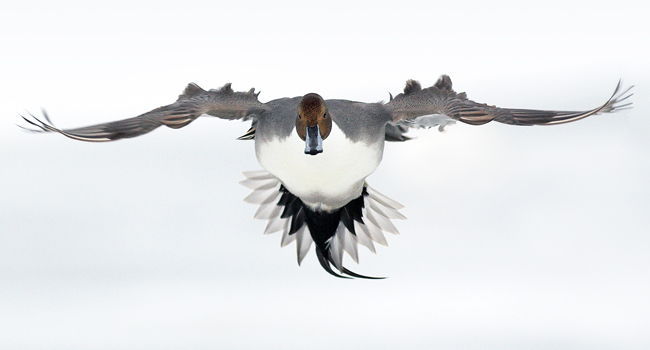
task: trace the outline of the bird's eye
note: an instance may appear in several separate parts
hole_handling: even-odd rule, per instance
[[[324,113],[323,116],[323,118],[327,118],[327,113]]]
[[[299,113],[298,115],[298,119],[302,119],[302,117]]]

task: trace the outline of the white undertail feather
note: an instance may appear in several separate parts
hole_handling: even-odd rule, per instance
[[[375,190],[366,184],[368,195],[364,197],[364,206],[362,213],[364,224],[354,221],[355,235],[348,230],[341,221],[334,236],[329,240],[330,250],[330,256],[335,267],[340,270],[343,265],[343,252],[347,253],[355,262],[359,263],[358,245],[362,245],[372,252],[376,252],[375,243],[388,246],[384,233],[400,234],[391,221],[395,219],[406,219],[399,211],[404,206]],[[246,179],[239,183],[254,191],[243,200],[249,203],[259,205],[254,218],[268,221],[263,234],[282,232],[281,247],[287,246],[295,240],[298,265],[302,262],[312,246],[313,240],[306,224],[295,233],[290,235],[291,218],[280,218],[284,207],[277,204],[281,196],[280,188],[282,183],[267,171],[252,171],[243,173]]]
[[[300,265],[307,254],[313,242],[312,238],[306,225],[302,225],[304,226],[295,233],[296,238],[297,258],[298,265]]]
[[[335,236],[329,239],[329,250],[330,256],[334,265],[339,271],[342,270],[342,263],[344,248],[344,237],[347,230],[344,225],[340,223],[336,231]]]
[[[290,229],[290,220],[286,220],[286,223],[284,229],[283,227],[281,242],[281,247],[285,247],[291,243],[296,239],[296,235],[289,235]]]

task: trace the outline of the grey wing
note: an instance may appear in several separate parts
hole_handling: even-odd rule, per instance
[[[613,112],[630,107],[632,103],[621,103],[633,95],[629,92],[632,86],[622,91],[620,80],[612,96],[603,104],[593,109],[582,111],[564,111],[502,108],[475,102],[466,98],[466,93],[456,93],[452,88],[451,78],[443,74],[433,86],[423,89],[417,81],[409,80],[403,92],[391,100],[386,106],[393,118],[392,123],[421,127],[426,123],[433,123],[437,122],[444,127],[444,119],[449,118],[473,125],[480,125],[493,121],[514,125],[550,125],[561,124],[576,121],[596,114]]]
[[[253,88],[247,92],[234,92],[229,83],[219,89],[206,91],[194,83],[190,83],[174,103],[160,107],[136,117],[84,127],[69,129],[60,129],[53,126],[48,116],[44,112],[44,121],[32,115],[22,118],[28,123],[39,129],[33,131],[55,132],[76,140],[96,142],[102,142],[135,137],[145,134],[163,125],[175,129],[184,127],[200,116],[205,114],[224,119],[240,119],[245,120],[254,118],[267,108],[264,104],[260,103]]]

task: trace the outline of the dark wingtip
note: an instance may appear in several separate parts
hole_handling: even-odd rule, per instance
[[[28,131],[35,132],[47,132],[52,131],[47,128],[45,123],[40,120],[35,116],[31,113],[27,112],[28,116],[33,119],[30,119],[24,115],[20,114],[19,116],[27,123],[32,126],[36,127],[38,129],[31,129],[31,128],[19,125],[18,126],[23,129]],[[48,117],[46,115],[46,120],[50,121]]]
[[[41,108],[41,112],[46,121],[51,125],[55,125],[54,124],[49,116],[49,115],[45,109],[43,108]]]
[[[42,130],[38,130],[32,129],[30,128],[16,123],[15,125],[21,129],[26,132],[35,133],[40,133],[44,132]]]

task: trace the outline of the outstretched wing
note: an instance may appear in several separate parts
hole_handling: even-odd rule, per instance
[[[633,95],[629,92],[632,86],[622,91],[620,81],[611,97],[604,103],[594,109],[583,111],[563,111],[501,108],[472,101],[467,98],[465,93],[456,93],[452,88],[451,78],[443,74],[433,86],[423,89],[417,81],[408,80],[404,92],[394,97],[386,106],[393,116],[393,122],[418,127],[426,127],[433,122],[444,127],[444,118],[449,118],[473,125],[480,125],[493,121],[514,125],[550,125],[561,124],[576,121],[596,114],[613,112],[630,107],[632,103],[621,103]]]
[[[234,92],[229,83],[219,89],[206,91],[194,83],[190,83],[174,103],[160,107],[148,112],[132,118],[84,127],[71,129],[61,129],[54,127],[44,111],[44,121],[32,115],[28,117],[22,116],[25,121],[39,129],[32,131],[56,132],[73,139],[84,141],[102,142],[135,137],[145,134],[163,125],[175,129],[184,127],[200,116],[205,114],[228,120],[240,119],[245,120],[253,118],[263,112],[267,107],[259,101],[254,89],[244,92]]]

